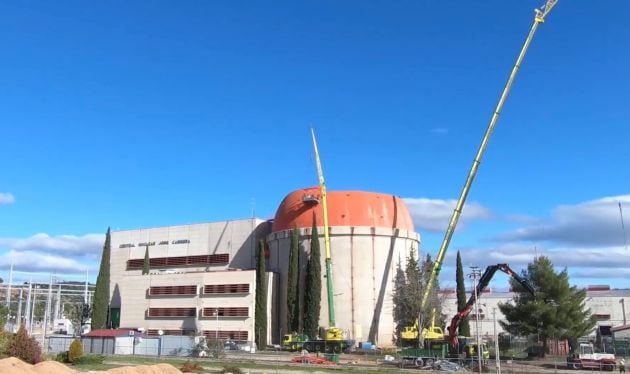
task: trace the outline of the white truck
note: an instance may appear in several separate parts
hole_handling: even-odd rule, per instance
[[[54,322],[54,332],[60,334],[69,335],[73,335],[74,331],[72,323],[69,319],[65,318],[61,318],[59,319],[55,319]]]
[[[607,353],[595,353],[594,350],[593,344],[589,343],[581,343],[578,350],[570,354],[567,358],[567,362],[568,368],[577,370],[582,369],[595,369],[611,371],[615,370],[616,366],[616,362],[615,355]]]

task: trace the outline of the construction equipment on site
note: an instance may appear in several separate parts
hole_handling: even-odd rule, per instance
[[[435,281],[439,275],[443,261],[463,208],[471,186],[475,177],[483,155],[500,115],[514,80],[519,70],[525,55],[539,25],[544,22],[546,17],[556,4],[558,0],[547,0],[545,4],[540,8],[535,9],[535,15],[533,24],[517,58],[491,118],[476,155],[455,207],[435,261],[433,270],[427,283],[421,302],[420,311],[424,310],[434,285]]]
[[[328,354],[335,355],[347,350],[354,344],[354,341],[347,338],[347,332],[336,326],[335,317],[333,287],[332,263],[331,254],[326,191],[326,187],[320,158],[314,131],[311,127],[312,138],[320,190],[320,198],[322,205],[323,214],[324,236],[325,250],[326,256],[325,261],[327,298],[328,310],[328,327],[324,329],[323,339],[312,339],[303,343],[303,349],[310,352],[323,352]],[[334,361],[337,357],[332,357]]]
[[[581,343],[579,347],[579,351],[571,353],[567,358],[567,364],[568,368],[577,370],[584,369],[596,369],[610,371],[614,371],[616,367],[616,359],[614,354],[604,353],[597,353],[594,351],[594,347],[592,343]]]
[[[535,295],[535,291],[528,281],[520,276],[511,269],[507,264],[502,263],[488,266],[481,277],[476,287],[464,308],[453,317],[448,328],[448,336],[444,336],[440,339],[427,333],[423,345],[419,348],[408,348],[403,350],[403,362],[422,367],[433,364],[435,358],[465,358],[471,361],[471,365],[474,366],[473,361],[478,360],[479,350],[478,344],[466,337],[457,337],[457,330],[461,321],[467,317],[471,312],[476,302],[495,274],[499,270],[507,274],[516,280],[522,287],[533,295]],[[489,352],[485,344],[481,343],[481,355],[482,365],[489,357]],[[449,343],[453,349],[450,349]]]
[[[457,331],[461,321],[469,315],[478,299],[493,277],[495,273],[499,270],[505,273],[517,281],[523,288],[534,296],[535,296],[535,291],[528,281],[517,274],[506,264],[505,263],[488,266],[480,278],[476,288],[462,310],[461,310],[453,317],[449,326],[447,329],[448,330],[450,343],[454,346],[458,346],[458,342]]]
[[[431,324],[429,328],[423,328],[421,332],[422,338],[425,340],[440,340],[444,339],[444,334],[442,328],[435,325],[436,312],[436,308],[432,308]],[[400,336],[402,341],[406,343],[414,344],[418,342],[418,332],[419,328],[418,323],[418,319],[416,319],[414,325],[410,326],[404,326]]]
[[[298,351],[302,350],[304,342],[310,341],[308,335],[304,334],[295,333],[293,334],[285,334],[281,343],[282,349],[290,351]]]

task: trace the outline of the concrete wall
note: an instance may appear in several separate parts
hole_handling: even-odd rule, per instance
[[[416,232],[387,228],[355,227],[337,227],[330,227],[336,326],[347,330],[350,336],[357,341],[367,341],[370,329],[373,325],[378,330],[375,343],[383,347],[391,346],[394,327],[392,312],[392,288],[396,265],[400,258],[403,262],[411,250],[417,252],[419,244],[419,236]],[[286,281],[288,273],[288,259],[290,248],[290,229],[270,234],[268,240],[270,251],[269,270],[279,273],[281,278],[279,294],[280,302],[279,322],[283,332],[287,332],[286,325]],[[320,318],[320,326],[328,326],[328,304],[326,291],[325,266],[325,251],[322,227],[318,228],[320,236],[322,275],[322,298]],[[311,228],[300,229],[300,281],[304,284],[308,254],[310,250]],[[302,286],[299,298],[304,298],[304,290]]]
[[[112,308],[121,307],[120,327],[124,327],[167,330],[171,329],[216,330],[248,331],[249,340],[254,340],[254,309],[256,286],[254,269],[257,239],[265,238],[271,228],[268,222],[258,219],[241,220],[111,232],[111,254],[110,285]],[[228,253],[231,261],[226,265],[216,265],[197,267],[179,267],[168,269],[152,269],[148,275],[142,275],[142,270],[127,270],[127,260],[144,258],[146,248],[140,243],[155,243],[149,247],[150,258]],[[248,283],[251,291],[246,295],[222,295],[202,296],[200,292],[194,296],[147,297],[148,289],[153,286],[196,285],[201,292],[204,285],[217,284],[239,284]],[[146,318],[147,308],[171,308],[173,307],[194,307],[200,310],[206,307],[249,307],[249,317],[219,317],[218,324],[215,318]],[[270,273],[270,282],[276,282],[274,275]],[[269,329],[276,329],[275,323],[269,323]],[[177,244],[177,240],[186,240],[189,242]],[[269,287],[268,293],[273,294],[274,287]],[[270,296],[270,304],[274,297]]]

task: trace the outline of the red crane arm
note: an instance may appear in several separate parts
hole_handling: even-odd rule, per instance
[[[520,276],[515,272],[506,264],[495,264],[487,267],[479,281],[476,288],[476,292],[473,292],[463,309],[456,314],[452,319],[449,327],[448,328],[450,341],[453,346],[458,345],[457,334],[457,330],[461,321],[467,317],[471,312],[476,300],[487,286],[493,277],[497,270],[500,270],[516,280],[520,284],[530,293],[535,296],[535,291],[528,281]]]

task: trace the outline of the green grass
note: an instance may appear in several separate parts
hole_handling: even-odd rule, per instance
[[[293,370],[305,372],[314,372],[337,373],[341,372],[350,374],[357,373],[375,372],[384,373],[398,373],[401,371],[396,367],[379,366],[369,367],[357,367],[347,366],[342,364],[335,367],[326,367],[322,365],[292,364],[285,361],[277,363],[258,363],[250,361],[229,359],[222,360],[186,358],[162,358],[130,356],[107,356],[103,364],[89,364],[72,367],[81,371],[100,370],[106,370],[122,366],[151,365],[162,363],[168,363],[179,369],[188,361],[197,362],[208,372],[217,372],[226,366],[235,366],[241,369],[247,369],[255,371],[268,372],[272,372],[279,368],[282,370]]]

